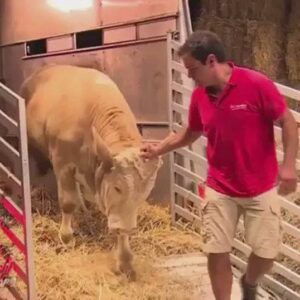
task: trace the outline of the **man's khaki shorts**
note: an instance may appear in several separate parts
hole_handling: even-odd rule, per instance
[[[206,186],[205,191],[205,198],[202,211],[202,233],[204,245],[204,252],[209,253],[222,253],[231,252],[234,237],[237,229],[237,224],[242,214],[244,218],[245,238],[246,242],[252,249],[253,253],[260,257],[265,258],[273,259],[277,256],[281,242],[281,233],[280,202],[276,187],[258,196],[251,198],[237,198],[228,196],[220,193]]]

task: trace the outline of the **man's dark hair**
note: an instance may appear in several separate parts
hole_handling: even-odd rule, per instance
[[[220,38],[214,33],[210,31],[202,30],[198,30],[191,34],[183,45],[182,45],[178,51],[178,55],[181,56],[185,54],[190,54],[191,56],[205,64],[207,58],[209,54],[214,54],[218,61],[218,62],[222,63],[226,61],[225,48]]]

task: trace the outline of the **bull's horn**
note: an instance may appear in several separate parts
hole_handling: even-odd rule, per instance
[[[113,158],[109,149],[108,148],[105,144],[105,143],[96,130],[95,127],[92,127],[93,146],[93,150],[96,156],[100,158],[101,162],[103,162],[103,166],[106,170],[109,169],[109,170],[112,168],[113,164]]]

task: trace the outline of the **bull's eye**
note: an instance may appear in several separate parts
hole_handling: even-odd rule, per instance
[[[114,189],[119,193],[121,193],[121,189],[119,187],[115,186]]]

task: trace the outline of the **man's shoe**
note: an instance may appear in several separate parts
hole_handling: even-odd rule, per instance
[[[256,300],[257,289],[257,285],[254,286],[249,284],[245,282],[245,273],[240,279],[240,284],[242,292],[242,300]]]

